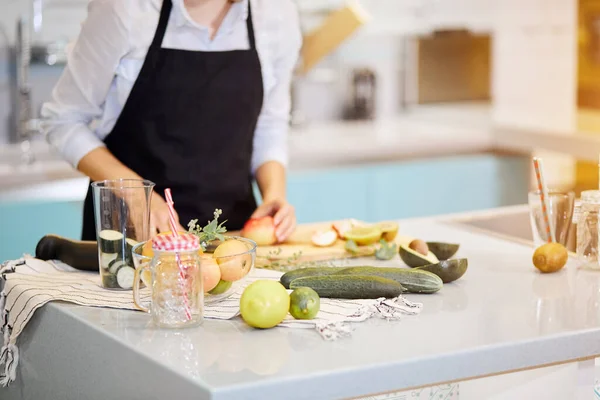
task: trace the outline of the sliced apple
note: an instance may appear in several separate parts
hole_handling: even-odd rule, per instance
[[[334,223],[333,223],[332,227],[336,232],[339,238],[344,240],[346,232],[347,232],[352,229],[353,225],[351,221],[352,220],[341,220],[343,221],[338,221]]]
[[[335,230],[331,229],[332,230],[320,231],[314,233],[311,239],[313,245],[320,247],[327,247],[331,246],[336,242],[338,238],[338,234]]]

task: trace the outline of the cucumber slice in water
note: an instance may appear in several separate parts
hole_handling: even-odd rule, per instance
[[[102,268],[107,269],[108,269],[111,263],[118,258],[118,253],[101,253],[100,256],[100,264]]]
[[[118,253],[122,251],[123,247],[124,235],[120,232],[112,230],[104,230],[99,233],[99,241],[100,251],[103,253]]]
[[[133,263],[133,254],[132,256],[133,251],[133,247],[138,244],[138,242],[130,238],[126,238],[125,240],[126,244],[125,251],[124,259],[127,260],[128,264],[132,265]]]
[[[102,279],[103,287],[108,288],[119,288],[117,280],[116,275],[110,274],[103,274]]]
[[[133,286],[134,276],[135,272],[133,268],[128,266],[124,266],[119,269],[116,275],[118,286],[124,289],[131,289]]]
[[[124,261],[120,259],[116,259],[118,260],[115,260],[109,264],[109,272],[112,274],[116,274],[120,268],[121,268],[127,265],[128,264]]]

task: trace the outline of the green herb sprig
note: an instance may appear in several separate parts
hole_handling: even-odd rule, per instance
[[[222,214],[222,209],[215,209],[214,214],[214,219],[208,222],[207,226],[201,227],[198,223],[198,219],[191,220],[188,224],[188,232],[198,236],[203,250],[206,250],[207,244],[217,239],[218,240],[222,241],[225,240],[224,234],[228,231],[224,225],[227,221],[227,220],[220,223],[217,221]]]

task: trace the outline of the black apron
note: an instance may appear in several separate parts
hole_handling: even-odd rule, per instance
[[[252,188],[251,162],[254,133],[263,102],[263,85],[261,67],[256,47],[250,3],[246,22],[250,49],[214,52],[180,50],[161,48],[172,7],[172,0],[164,0],[154,38],[147,54],[142,68],[114,128],[105,139],[105,144],[115,157],[145,179],[153,181],[156,185],[154,189],[164,198],[164,188],[171,188],[181,225],[187,227],[189,220],[197,218],[202,226],[212,219],[215,208],[223,209],[221,221],[227,220],[227,230],[239,230],[257,207]],[[84,202],[82,240],[96,240],[92,192],[90,187]]]

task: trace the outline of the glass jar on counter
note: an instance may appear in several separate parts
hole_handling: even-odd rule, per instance
[[[600,269],[600,265],[598,261],[598,247],[600,230],[598,229],[600,208],[600,190],[590,190],[581,192],[581,198],[579,206],[579,211],[577,221],[577,254],[581,267],[593,269]]]

